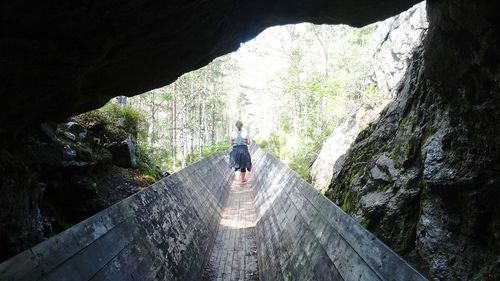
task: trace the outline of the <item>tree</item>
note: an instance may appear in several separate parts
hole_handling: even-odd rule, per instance
[[[374,28],[355,29],[345,26],[318,26],[303,24],[270,29],[262,34],[263,39],[245,50],[253,58],[244,60],[236,55],[228,55],[216,59],[204,68],[183,75],[172,84],[128,100],[145,111],[148,118],[148,134],[138,140],[153,152],[154,158],[162,167],[174,170],[181,168],[201,157],[209,147],[216,147],[219,142],[227,140],[233,122],[237,119],[243,119],[247,128],[264,135],[274,131],[274,138],[282,137],[284,141],[272,142],[284,146],[277,150],[284,161],[294,164],[297,170],[305,171],[320,143],[336,125],[362,103],[367,92],[376,92],[376,88],[368,77],[373,68],[373,60],[366,48]],[[258,85],[243,75],[251,67],[238,65],[241,60],[265,74],[265,85]],[[253,61],[261,61],[260,65]]]

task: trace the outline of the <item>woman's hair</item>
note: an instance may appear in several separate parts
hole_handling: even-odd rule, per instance
[[[235,126],[239,129],[237,130],[241,130],[243,125],[242,121],[238,120],[235,124]]]

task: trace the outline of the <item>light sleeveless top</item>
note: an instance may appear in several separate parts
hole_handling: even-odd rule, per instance
[[[248,145],[247,140],[247,136],[246,132],[242,131],[233,131],[231,135],[232,142],[232,146]]]

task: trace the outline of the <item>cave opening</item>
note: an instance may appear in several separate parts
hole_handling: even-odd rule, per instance
[[[421,45],[427,28],[425,5],[421,3],[394,17],[360,28],[355,28],[344,25],[315,25],[306,23],[268,28],[252,40],[241,45],[238,51],[218,58],[203,68],[185,74],[169,85],[132,97],[118,96],[99,109],[72,117],[61,123],[43,123],[38,138],[28,145],[38,167],[38,184],[43,188],[40,211],[44,237],[50,237],[87,218],[168,175],[213,153],[230,149],[228,139],[236,120],[243,120],[245,128],[260,147],[283,161],[320,191],[326,192],[332,178],[332,167],[340,156],[344,154],[359,132],[377,120],[380,113],[396,96],[397,85],[404,75],[414,48]],[[347,204],[336,203],[349,212]]]
[[[331,179],[330,167],[344,153],[359,131],[377,119],[380,112],[395,96],[396,85],[403,75],[414,47],[421,43],[427,28],[425,7],[422,3],[397,16],[358,29],[345,25],[315,25],[306,23],[268,28],[254,39],[241,45],[238,51],[218,58],[203,68],[185,74],[169,85],[133,97],[119,96],[99,109],[71,117],[64,122],[45,122],[30,137],[21,136],[28,151],[25,164],[36,179],[38,198],[32,198],[40,203],[37,225],[39,238],[48,238],[97,213],[166,176],[209,155],[229,148],[228,137],[236,120],[243,120],[249,133],[258,144],[292,167],[308,182],[314,182],[310,171],[324,142],[336,128],[353,130],[342,134],[350,136],[341,142],[335,141],[334,146],[342,146],[315,167],[318,174],[313,177],[318,190],[326,189]],[[3,260],[22,249],[10,250],[6,242]]]
[[[158,88],[143,96],[121,99],[121,103],[138,104],[151,110],[163,102],[154,92],[163,92],[176,101],[185,116],[175,122],[204,124],[186,131],[203,131],[200,138],[210,139],[210,147],[199,146],[192,133],[168,131],[154,135],[173,112],[158,114],[156,128],[148,126],[142,140],[154,147],[166,146],[155,142],[163,137],[175,140],[168,149],[181,157],[162,157],[158,151],[151,158],[166,158],[168,163],[159,168],[152,162],[138,163],[126,148],[141,138],[140,131],[127,131],[126,122],[144,122],[120,105],[103,109],[104,115],[119,114],[121,118],[113,132],[102,123],[99,114],[79,116],[91,125],[93,132],[71,121],[61,126],[50,122],[33,130],[22,132],[34,120],[56,120],[97,107],[118,94],[133,95],[172,82],[181,74],[205,64],[213,58],[239,47],[239,39],[258,32],[269,22],[286,23],[307,17],[308,9],[298,12],[291,6],[284,18],[260,14],[264,23],[241,29],[246,35],[228,32],[232,37],[223,48],[202,36],[209,44],[199,44],[208,51],[202,55],[184,45],[176,56],[191,62],[183,66],[182,59],[171,59],[173,71],[168,71],[158,51],[131,56],[138,45],[119,48],[120,36],[95,39],[100,49],[92,49],[92,41],[75,43],[90,48],[81,53],[71,44],[49,44],[41,50],[48,57],[13,54],[14,62],[25,56],[37,73],[27,71],[23,64],[6,72],[4,90],[16,90],[16,77],[25,76],[34,86],[26,91],[34,94],[7,99],[3,95],[2,110],[5,122],[0,131],[5,137],[18,125],[13,136],[2,138],[1,162],[2,182],[1,252],[2,260],[44,239],[52,231],[57,232],[85,217],[82,213],[101,210],[114,200],[123,198],[167,173],[160,168],[183,167],[203,155],[226,147],[221,141],[228,134],[235,119],[251,120],[246,123],[256,136],[262,134],[261,146],[273,149],[294,167],[293,156],[309,156],[305,147],[322,138],[313,130],[306,145],[300,143],[301,132],[308,132],[314,119],[321,119],[324,109],[310,118],[293,118],[312,113],[305,105],[310,96],[301,94],[313,89],[328,96],[338,89],[321,79],[334,75],[320,63],[316,64],[320,78],[307,80],[295,64],[288,65],[289,76],[275,80],[287,81],[289,92],[298,94],[279,100],[285,105],[293,105],[287,114],[277,109],[264,114],[268,96],[254,94],[271,90],[253,85],[254,81],[241,83],[240,88],[232,97],[232,112],[217,116],[217,99],[205,100],[194,94],[195,100],[213,102],[203,109],[203,102],[194,104],[178,93],[195,89],[194,80],[204,81],[203,69],[187,74],[165,88]],[[380,120],[371,125],[363,118],[362,133],[339,154],[326,156],[327,160],[338,159],[329,177],[318,186],[325,195],[430,277],[439,280],[497,279],[499,275],[494,258],[500,248],[498,240],[498,166],[498,85],[497,80],[499,51],[497,46],[499,29],[489,4],[464,1],[429,1],[426,6],[430,22],[427,39],[407,60],[407,64],[397,70],[406,73],[396,90],[395,101],[380,111]],[[409,7],[409,2],[391,7],[391,0],[382,4],[380,15],[360,13],[358,20],[339,16],[334,20],[320,11],[312,22],[336,21],[362,25]],[[78,187],[77,198],[93,197],[99,184],[118,185],[122,187],[121,193],[105,190],[107,198],[95,200],[83,207],[63,195],[67,186]],[[48,195],[71,207],[76,207],[72,221],[63,221],[56,229],[50,230],[58,212],[51,204],[40,203]],[[92,179],[85,177],[65,178],[68,173],[94,171],[116,161],[121,164],[114,171],[123,177]],[[321,46],[321,27],[284,27],[290,38],[302,28],[313,30],[311,39]],[[292,64],[307,55],[313,47],[287,53]],[[228,66],[225,56],[207,67],[215,74]],[[71,143],[80,138],[91,138],[93,147],[71,147]],[[353,121],[341,124],[340,114],[333,119],[318,121],[353,128]],[[274,78],[268,72],[279,64],[271,63],[258,74],[267,79]],[[187,113],[198,114],[207,108],[212,110],[203,122]],[[361,95],[369,101],[371,88],[361,85]],[[243,96],[250,96],[261,103],[247,111],[251,106]],[[95,30],[80,29],[78,35],[83,38]],[[270,134],[277,126],[289,135]],[[342,114],[353,113],[354,107],[344,106]],[[24,115],[18,110],[30,96]],[[354,41],[363,45],[363,30]],[[158,45],[167,49],[171,43],[159,40]],[[205,36],[220,36],[221,31],[216,29]],[[37,66],[50,65],[54,61],[52,72]],[[104,151],[100,143],[106,143],[113,151]],[[140,174],[130,170],[129,165],[142,169]],[[51,212],[52,218],[44,218],[43,210]],[[280,138],[290,140],[280,148]],[[12,40],[5,45],[8,51],[14,45]],[[306,86],[298,87],[300,79],[307,81]],[[132,30],[122,38],[138,35]],[[363,52],[352,59],[364,60]],[[56,145],[50,144],[55,139],[65,139]],[[62,39],[72,37],[64,30]],[[400,56],[399,52],[388,52],[392,56]],[[320,106],[331,101],[316,101]],[[270,126],[265,120],[278,121]],[[54,172],[54,164],[63,169]],[[299,174],[303,167],[295,164]],[[335,130],[318,126],[327,132]],[[121,79],[113,79],[119,71]],[[206,81],[199,88],[210,86]],[[136,156],[148,151],[137,151]],[[62,179],[69,182],[57,184]]]

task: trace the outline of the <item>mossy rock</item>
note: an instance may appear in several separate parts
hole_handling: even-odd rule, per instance
[[[107,149],[98,147],[94,147],[91,153],[91,155],[92,161],[96,163],[97,165],[106,166],[112,165],[112,154]]]

